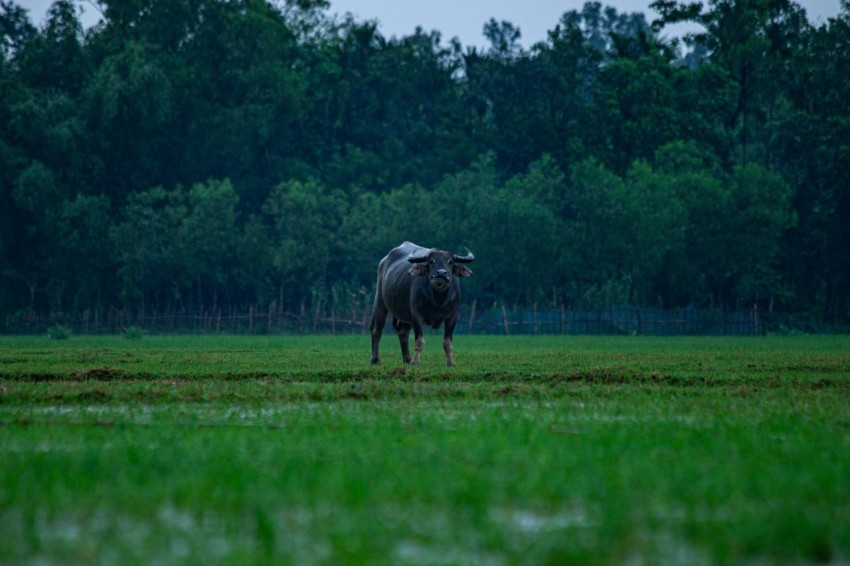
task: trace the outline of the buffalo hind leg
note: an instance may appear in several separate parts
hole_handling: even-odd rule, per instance
[[[457,321],[457,317],[453,317],[445,322],[443,342],[443,347],[446,357],[447,366],[455,366],[455,361],[453,355],[453,347],[452,342],[454,329]]]
[[[399,322],[394,323],[399,338],[403,360],[404,364],[411,364],[411,359],[409,345],[409,337],[412,327],[409,323]]]
[[[376,301],[373,311],[370,327],[372,343],[372,351],[371,364],[376,365],[379,363],[379,346],[383,330],[388,312],[384,306]]]

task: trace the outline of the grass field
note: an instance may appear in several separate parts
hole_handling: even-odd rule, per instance
[[[710,338],[455,337],[456,368],[445,368],[438,336],[428,336],[421,368],[403,368],[395,338],[384,336],[381,368],[370,368],[368,337],[148,337],[134,341],[121,338],[0,338],[0,563],[249,564],[584,564],[847,563],[850,559],[850,337]]]

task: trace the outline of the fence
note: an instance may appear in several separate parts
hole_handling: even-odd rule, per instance
[[[589,310],[547,309],[509,309],[503,305],[481,310],[474,302],[461,308],[455,334],[536,335],[541,334],[596,335],[756,335],[762,333],[757,309],[726,311],[691,308],[668,310],[621,306]],[[191,313],[176,311],[164,313],[147,313],[111,308],[104,311],[86,311],[76,316],[54,316],[31,313],[6,316],[1,331],[5,334],[41,334],[60,323],[76,334],[118,334],[133,326],[154,334],[299,334],[312,333],[337,334],[367,334],[371,314],[368,309],[353,309],[344,313],[333,311],[328,313],[290,312],[250,305],[245,307],[221,309]]]
[[[756,335],[762,332],[756,306],[749,310],[724,311],[692,308],[669,310],[621,306],[587,310],[568,310],[563,307],[557,310],[537,310],[510,310],[503,306],[479,317],[475,316],[473,305],[469,318],[465,320],[462,313],[456,332],[478,334],[530,335],[545,334],[597,335]]]

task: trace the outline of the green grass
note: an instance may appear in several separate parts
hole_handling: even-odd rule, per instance
[[[127,563],[611,564],[624,562],[669,564],[845,562],[850,560],[850,337],[704,338],[456,337],[457,368],[445,368],[438,336],[428,335],[421,368],[403,367],[395,338],[384,337],[381,368],[370,367],[367,337],[146,337],[141,340],[77,337],[64,341],[0,337],[0,562]]]

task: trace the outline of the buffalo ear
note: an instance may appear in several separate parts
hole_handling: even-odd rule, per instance
[[[454,275],[458,277],[468,277],[473,275],[473,272],[469,268],[460,265],[456,265],[453,270]]]
[[[428,271],[428,264],[416,263],[410,268],[409,273],[412,276],[422,276],[427,275]]]

